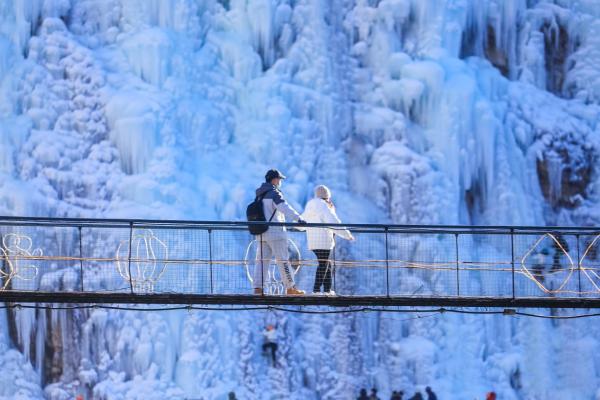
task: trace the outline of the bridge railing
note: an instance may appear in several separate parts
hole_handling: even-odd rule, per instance
[[[600,297],[599,253],[600,230],[595,228],[572,228],[366,225],[362,224],[334,225],[310,224],[305,227],[328,229],[349,229],[357,240],[349,242],[339,238],[330,258],[333,272],[333,288],[338,296],[420,297],[487,297],[518,298],[541,297]],[[257,243],[248,231],[246,222],[222,222],[65,219],[0,217],[0,291],[86,292],[147,294],[156,293],[207,295],[250,295],[254,285],[252,281]],[[297,224],[270,224],[288,227],[288,249],[297,287],[312,292],[317,264],[316,256],[307,247],[306,232],[296,231]],[[269,294],[278,295],[284,291],[274,260],[264,260],[269,264],[263,284]]]

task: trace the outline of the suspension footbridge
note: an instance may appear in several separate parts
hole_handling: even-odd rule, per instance
[[[308,293],[301,296],[286,296],[274,260],[261,260],[267,264],[263,295],[253,295],[252,272],[256,261],[257,243],[249,232],[247,222],[0,217],[0,302],[23,303],[234,305],[282,305],[347,307],[370,306],[595,308],[600,308],[600,228],[569,227],[465,226],[413,226],[374,224],[351,224],[339,225],[309,224],[301,228],[349,229],[356,239],[353,243],[339,240],[330,258],[335,296],[311,295],[317,264],[316,256],[307,248],[305,234],[294,224],[278,224],[288,227],[289,261],[297,286]]]

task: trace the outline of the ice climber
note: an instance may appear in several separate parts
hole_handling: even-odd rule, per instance
[[[276,331],[273,325],[268,325],[263,332],[264,340],[262,347],[263,353],[266,354],[268,349],[272,350],[271,351],[272,365],[276,367],[276,354],[278,347],[277,342],[276,344],[277,335]]]
[[[256,236],[257,248],[253,280],[255,294],[264,294],[263,285],[263,277],[272,257],[274,256],[279,269],[282,281],[286,289],[286,295],[301,295],[305,292],[295,287],[294,280],[289,261],[288,242],[286,228],[282,226],[269,226],[266,232]],[[264,214],[268,221],[283,222],[287,219],[302,224],[306,223],[294,209],[286,202],[280,189],[282,180],[286,178],[281,172],[275,169],[270,169],[265,176],[265,181],[256,191],[257,198],[262,199]]]
[[[547,263],[546,259],[550,253],[547,248],[543,248],[535,254],[533,259],[535,264],[532,267],[532,271],[534,276],[540,283],[544,283],[545,279],[545,271]]]
[[[348,229],[338,228],[306,228],[308,246],[314,253],[317,258],[318,262],[313,290],[313,294],[320,294],[322,286],[324,295],[335,295],[335,292],[331,289],[332,283],[332,267],[329,258],[335,244],[334,234],[353,242],[354,238]],[[340,224],[341,222],[336,213],[335,207],[331,199],[331,192],[325,185],[320,185],[315,188],[315,197],[307,202],[302,218],[310,223]]]

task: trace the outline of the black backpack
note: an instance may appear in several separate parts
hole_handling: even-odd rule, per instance
[[[268,192],[266,192],[261,196],[257,196],[254,201],[247,206],[247,210],[246,212],[248,222],[266,222],[262,201]],[[249,224],[248,228],[251,234],[255,235],[259,235],[265,233],[268,229],[268,224]],[[271,222],[275,214],[276,210],[275,208],[268,222]]]

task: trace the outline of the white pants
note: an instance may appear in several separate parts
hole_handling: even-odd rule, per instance
[[[274,257],[278,266],[282,281],[285,287],[288,288],[294,287],[294,280],[289,261],[288,244],[286,239],[267,240],[257,237],[257,246],[254,272],[253,276],[254,288],[262,288],[263,286],[265,272],[269,266],[272,258]]]

